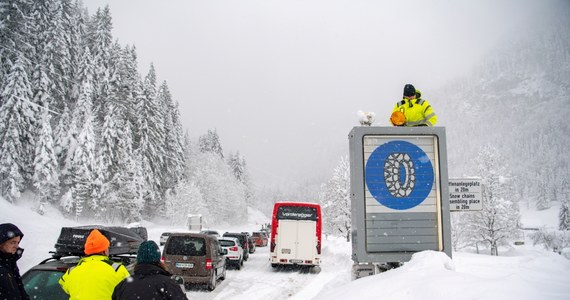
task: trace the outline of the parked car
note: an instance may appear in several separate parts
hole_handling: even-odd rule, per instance
[[[248,235],[247,237],[248,241],[248,250],[250,254],[253,254],[255,252],[256,248],[255,242],[253,241],[252,237]]]
[[[160,239],[160,246],[163,246],[166,242],[170,234],[170,232],[165,232],[161,234]]]
[[[227,232],[223,234],[223,237],[233,237],[238,238],[238,239],[243,250],[243,257],[244,261],[247,261],[249,257],[249,246],[248,242],[247,235],[243,233],[237,233]]]
[[[68,269],[77,265],[81,257],[79,256],[69,256],[56,258],[52,257],[45,260],[34,266],[22,275],[22,280],[27,294],[33,299],[65,300],[69,299],[69,295],[65,293],[59,284],[59,280]],[[134,274],[134,267],[136,260],[136,255],[130,255],[126,256],[109,256],[112,261],[123,263],[131,275]]]
[[[248,241],[248,251],[251,255],[252,254],[255,252],[256,248],[255,242],[253,240],[249,232],[243,232],[241,233],[246,234]]]
[[[162,259],[167,269],[172,275],[181,277],[186,288],[193,284],[206,284],[208,289],[212,291],[216,288],[218,278],[223,281],[226,276],[226,261],[225,256],[228,252],[221,247],[217,238],[210,235],[195,233],[171,233],[164,247],[163,252]]]
[[[259,232],[252,232],[252,238],[257,248],[258,247],[263,247],[267,246],[268,242],[268,237],[265,232],[261,231],[257,231]]]
[[[83,249],[84,244],[89,232],[94,228],[98,229],[108,238],[111,243],[109,249],[110,254],[109,258],[113,261],[122,263],[132,275],[136,259],[136,252],[140,243],[144,240],[139,234],[139,232],[133,231],[125,227],[109,227],[94,225],[93,226],[63,227],[55,245],[55,252],[52,252],[52,256],[44,260],[31,268],[22,275],[22,280],[25,290],[31,299],[48,299],[50,300],[69,299],[69,295],[64,292],[58,282],[61,277],[69,268],[76,266],[79,261],[84,254]]]
[[[203,230],[199,232],[202,234],[212,235],[217,237],[219,237],[217,238],[221,237],[221,236],[218,231],[214,230]]]
[[[235,266],[239,271],[243,265],[243,249],[240,245],[239,239],[232,237],[222,237],[218,239],[222,248],[227,250],[226,259],[227,264]]]

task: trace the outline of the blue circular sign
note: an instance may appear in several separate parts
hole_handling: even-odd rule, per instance
[[[432,188],[434,181],[434,172],[433,167],[429,158],[425,152],[417,146],[409,142],[397,140],[382,144],[373,151],[366,164],[365,171],[365,179],[367,187],[371,194],[377,202],[387,207],[397,210],[406,210],[415,207],[423,202],[429,194]]]

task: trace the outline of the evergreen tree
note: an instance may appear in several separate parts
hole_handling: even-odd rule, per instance
[[[4,102],[0,107],[0,150],[0,194],[9,201],[13,202],[20,197],[20,193],[26,188],[26,182],[31,179],[32,171],[31,166],[34,154],[33,144],[34,134],[34,123],[32,119],[36,112],[36,110],[31,101],[32,95],[31,88],[25,68],[22,60],[18,59],[13,66],[7,78],[7,82],[3,91],[1,92],[0,97]]]
[[[59,169],[53,146],[53,139],[50,120],[51,118],[48,110],[44,110],[40,130],[39,139],[36,146],[34,165],[34,169],[33,184],[38,195],[39,203],[38,211],[40,214],[44,214],[46,204],[51,203],[51,204],[55,203],[60,191],[59,172],[58,174]]]
[[[541,176],[540,175],[539,180],[540,181],[538,185],[536,206],[537,210],[542,210],[549,209],[550,207],[550,200],[547,193],[547,187],[546,189],[547,184],[545,181],[546,179]]]
[[[72,177],[72,195],[74,204],[76,220],[87,212],[93,212],[98,213],[100,208],[98,200],[95,182],[96,178],[96,170],[95,149],[92,115],[86,116],[84,125],[78,137],[78,145],[73,155],[71,171]]]
[[[208,130],[207,134],[206,135],[202,135],[199,139],[199,147],[200,151],[204,153],[208,152],[213,153],[218,155],[222,158],[224,158],[223,151],[218,134],[217,133],[216,129],[212,130]]]
[[[113,62],[111,55],[113,45],[112,38],[112,19],[108,4],[104,9],[98,9],[92,19],[87,28],[89,49],[93,59],[94,72],[93,73],[93,99],[94,110],[99,119],[103,119],[104,109],[106,104],[108,83],[110,79],[110,75]]]
[[[163,175],[165,154],[163,144],[165,136],[163,118],[164,114],[158,102],[159,100],[156,95],[156,74],[152,64],[150,70],[146,77],[143,88],[142,102],[140,106],[138,130],[140,134],[138,146],[138,150],[141,154],[143,175],[148,188],[148,193],[145,197],[145,204],[146,212],[149,216],[153,216],[160,207],[164,193],[161,179]]]
[[[95,141],[93,107],[91,98],[92,92],[90,83],[87,79],[83,84],[81,95],[73,114],[72,123],[72,127],[81,128],[78,130],[77,143],[71,156],[68,160],[68,170],[70,177],[68,182],[72,191],[73,205],[76,219],[85,213],[84,208],[99,213],[100,206],[98,192],[99,168],[97,168],[95,156]]]
[[[24,68],[28,74],[27,66],[30,62],[32,50],[30,40],[30,27],[33,23],[29,22],[30,4],[29,0],[4,0],[0,2],[0,43],[3,47],[0,47],[0,92],[4,90],[8,82],[9,75],[17,60],[20,60],[19,65],[26,64]],[[6,101],[0,98],[0,107]]]
[[[559,214],[559,230],[567,231],[570,230],[570,205],[567,199],[561,202],[561,204]]]
[[[183,138],[181,134],[180,124],[175,123],[179,121],[179,117],[177,108],[174,103],[166,82],[163,82],[158,91],[159,103],[164,103],[165,111],[164,118],[164,129],[165,135],[164,150],[167,154],[165,157],[164,169],[162,172],[164,175],[163,184],[164,190],[173,189],[182,178],[184,171],[184,163]]]

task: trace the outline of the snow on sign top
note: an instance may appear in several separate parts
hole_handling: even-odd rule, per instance
[[[482,195],[481,180],[477,178],[467,178],[463,179],[449,179],[449,191],[450,211],[478,211],[483,209],[482,202]]]

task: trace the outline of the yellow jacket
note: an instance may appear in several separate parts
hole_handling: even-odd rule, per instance
[[[69,269],[60,279],[59,283],[65,292],[70,295],[70,299],[92,299],[96,300],[111,299],[115,286],[130,275],[126,268],[122,264],[111,261],[107,256],[101,255],[93,255],[82,258],[76,266]]]
[[[404,126],[434,126],[437,121],[437,117],[428,101],[423,99],[408,99],[404,98],[403,100],[397,103],[392,112],[400,111],[404,114],[406,118],[406,122]]]

